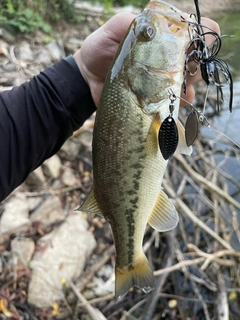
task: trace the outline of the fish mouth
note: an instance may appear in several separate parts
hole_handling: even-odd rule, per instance
[[[176,33],[181,30],[181,28],[177,26],[178,25],[171,23],[173,22],[168,21],[168,25],[167,23],[169,29],[172,33]]]
[[[180,11],[176,8],[163,1],[157,0],[154,0],[150,1],[146,8],[147,8],[154,13],[161,16],[160,19],[164,18],[167,22],[167,26],[169,31],[176,34],[181,32],[180,31],[183,29],[188,29],[188,25],[187,21],[189,20],[189,15]]]

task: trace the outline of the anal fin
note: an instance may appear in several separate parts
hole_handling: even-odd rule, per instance
[[[164,232],[172,229],[176,227],[178,223],[179,219],[178,214],[174,206],[169,200],[168,196],[161,190],[159,194],[156,202],[152,212],[149,218],[148,223],[151,227],[160,232]]]

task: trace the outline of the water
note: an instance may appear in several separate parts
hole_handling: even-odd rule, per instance
[[[220,52],[219,56],[225,60],[229,64],[231,68],[233,77],[235,81],[240,81],[240,65],[239,61],[240,57],[240,12],[227,12],[219,16],[214,18],[219,24],[221,28],[222,35],[227,35],[232,37],[227,37],[223,39],[223,45]],[[238,86],[238,96],[240,93],[240,86]]]
[[[216,116],[209,120],[212,127],[225,134],[239,146],[240,146],[240,12],[236,13],[231,13],[227,12],[217,17],[212,18],[219,23],[222,35],[231,35],[231,37],[222,38],[222,47],[218,55],[218,57],[226,61],[230,68],[233,79],[233,110],[231,114],[229,111],[228,103],[229,101],[229,86],[227,85],[223,88],[224,98],[225,101],[220,115]],[[238,182],[240,182],[240,149],[236,146],[235,148],[229,139],[228,140],[214,131],[206,127],[201,127],[201,133],[212,145],[215,152],[215,159],[218,164],[219,169],[220,168],[232,177]],[[236,200],[240,202],[240,196],[239,187],[229,182],[228,187],[229,194],[233,196]],[[240,213],[239,215],[239,223],[240,221]]]
[[[222,59],[228,63],[233,79],[234,88],[233,107],[233,111],[231,114],[228,109],[229,93],[229,88],[228,84],[223,90],[225,103],[221,112],[220,116],[216,116],[211,122],[215,128],[229,136],[233,140],[240,146],[240,101],[240,38],[240,13],[232,12],[227,12],[213,18],[219,23],[221,30],[221,34],[231,36],[222,38],[222,47],[218,55],[218,57]],[[209,137],[216,138],[217,134],[208,130],[210,129],[203,128],[202,133]],[[226,142],[226,138],[222,140]]]

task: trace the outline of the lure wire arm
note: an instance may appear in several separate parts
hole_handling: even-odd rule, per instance
[[[194,0],[195,5],[196,9],[196,14],[191,14],[190,17],[196,20],[194,21],[188,21],[181,17],[189,26],[190,41],[187,47],[186,52],[186,56],[184,66],[184,72],[183,91],[186,95],[187,81],[187,71],[192,77],[196,74],[198,70],[198,65],[193,73],[191,71],[188,65],[191,58],[200,66],[202,77],[208,87],[212,82],[217,88],[217,111],[219,112],[221,102],[223,102],[223,95],[222,88],[223,86],[220,81],[219,70],[224,76],[226,81],[229,85],[230,96],[229,103],[229,111],[232,112],[233,92],[233,82],[231,74],[229,68],[227,64],[224,60],[217,58],[217,55],[221,49],[222,43],[221,37],[212,29],[208,27],[201,24],[201,16],[199,8],[198,0]],[[209,35],[213,36],[215,40],[211,46],[207,46],[205,38]],[[187,55],[187,53],[193,45],[193,49]],[[208,31],[204,32],[205,27]]]

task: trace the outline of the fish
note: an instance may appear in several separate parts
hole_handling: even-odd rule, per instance
[[[146,293],[150,292],[155,286],[153,271],[143,251],[142,245],[145,231],[147,224],[161,233],[175,228],[179,220],[177,211],[161,187],[163,177],[168,161],[163,158],[159,147],[158,134],[162,123],[169,115],[169,92],[173,92],[176,96],[180,96],[183,79],[183,72],[185,57],[185,50],[189,41],[188,24],[183,21],[182,17],[189,21],[190,17],[164,1],[155,0],[148,3],[142,13],[133,20],[124,38],[121,43],[107,75],[97,110],[93,134],[92,150],[93,172],[93,186],[80,210],[103,216],[111,226],[116,252],[115,275],[115,296],[118,300],[134,286],[139,288]],[[179,138],[177,151],[191,155],[191,148],[186,145],[184,129],[178,120],[179,100],[175,100],[171,116],[177,124]]]

